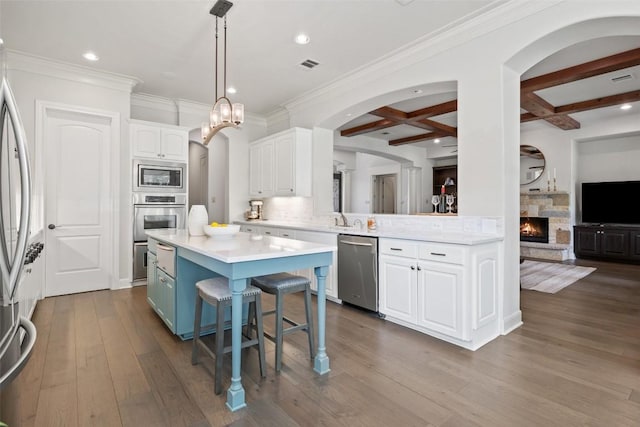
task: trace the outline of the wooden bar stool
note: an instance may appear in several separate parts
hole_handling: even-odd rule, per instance
[[[275,314],[276,328],[275,337],[265,332],[264,335],[270,340],[276,344],[276,371],[280,371],[282,364],[282,356],[283,336],[303,329],[308,335],[309,348],[311,359],[315,354],[315,350],[313,326],[313,318],[311,302],[311,284],[310,280],[303,276],[295,275],[288,273],[278,273],[269,275],[260,276],[252,278],[251,285],[256,287],[262,290],[262,292],[275,295],[276,299],[276,309],[264,312],[265,315]],[[305,292],[304,296],[306,316],[306,323],[299,324],[284,316],[284,298],[286,294],[296,293],[297,292]],[[287,322],[291,327],[283,328],[283,322]]]
[[[232,301],[232,294],[228,284],[228,279],[223,277],[217,277],[196,282],[196,299],[192,356],[192,364],[198,364],[198,347],[201,346],[215,361],[215,394],[221,394],[221,376],[223,355],[232,351],[232,346],[224,346],[224,331],[225,323],[224,319],[225,307],[231,307]],[[249,303],[249,310],[247,324],[243,336],[242,348],[258,345],[261,377],[266,377],[266,368],[263,329],[261,301],[261,289],[249,285],[243,292],[243,303]],[[213,351],[204,343],[200,337],[202,309],[203,300],[216,308],[216,324],[215,351]],[[256,329],[258,338],[252,339],[252,329]]]

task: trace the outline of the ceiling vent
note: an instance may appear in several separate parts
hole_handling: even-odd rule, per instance
[[[303,67],[309,69],[311,69],[319,65],[320,64],[316,61],[310,59],[306,59],[306,60],[299,64]]]
[[[611,81],[615,83],[627,80],[634,79],[634,76],[631,74],[624,74],[626,75],[622,75],[616,76],[611,78]]]

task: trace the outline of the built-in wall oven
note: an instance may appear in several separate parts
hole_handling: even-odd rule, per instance
[[[186,215],[186,194],[181,194],[133,193],[134,217],[134,251],[133,280],[145,279],[147,274],[147,241],[146,230],[155,229],[181,229],[185,227]]]
[[[133,162],[133,192],[160,192],[167,193],[169,192],[186,193],[186,173],[187,167],[186,163],[156,162],[146,160],[136,159]]]

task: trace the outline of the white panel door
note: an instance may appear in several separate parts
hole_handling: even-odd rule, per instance
[[[109,288],[112,245],[111,240],[112,234],[110,218],[110,164],[111,118],[56,110],[49,110],[45,118],[44,151],[46,158],[45,208],[46,238],[46,275],[45,296],[50,296],[82,292]]]
[[[180,130],[172,130],[162,129],[161,157],[163,160],[188,161],[188,132]]]
[[[417,265],[419,269],[418,292],[418,325],[457,338],[465,339],[462,307],[463,301],[462,289],[463,283],[463,266],[442,263],[421,262]]]
[[[380,255],[379,260],[379,310],[382,314],[411,323],[416,323],[417,319],[417,304],[416,300],[417,288],[416,260],[411,258],[388,256]]]

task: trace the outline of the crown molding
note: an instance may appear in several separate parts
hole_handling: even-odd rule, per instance
[[[269,123],[289,122],[290,121],[290,117],[289,112],[287,109],[282,107],[276,110],[275,110],[266,116],[266,122]]]
[[[479,37],[485,35],[528,16],[568,0],[529,1],[513,0],[495,0],[484,7],[464,17],[457,20],[438,30],[423,36],[397,50],[340,77],[321,87],[313,89],[294,98],[284,103],[284,107],[291,112],[317,103],[318,99],[331,93],[343,93],[368,82],[420,62]]]
[[[131,105],[144,108],[159,110],[173,113],[177,112],[179,108],[176,102],[172,99],[167,98],[155,95],[144,93],[131,93]]]
[[[8,70],[22,71],[71,81],[131,93],[133,87],[142,82],[140,79],[125,75],[97,70],[89,67],[81,66],[54,60],[13,50],[5,49],[6,58],[4,66]]]
[[[203,116],[201,117],[207,118],[212,107],[212,105],[206,104],[200,102],[182,99],[175,100],[178,110],[178,114],[183,113]],[[250,113],[245,112],[245,123],[258,125],[262,126],[266,126],[267,121],[264,117]]]

